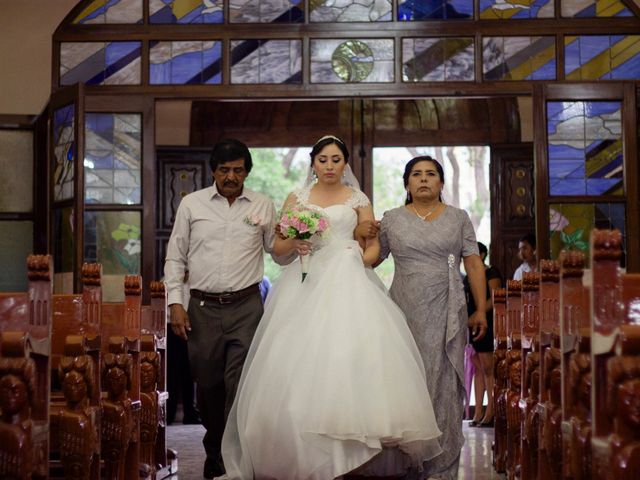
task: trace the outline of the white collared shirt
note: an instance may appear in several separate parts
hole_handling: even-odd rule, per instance
[[[517,268],[513,275],[513,280],[522,280],[523,274],[524,273],[531,272],[534,270],[533,269],[529,263],[525,261]]]
[[[230,206],[227,199],[219,193],[214,182],[213,186],[191,193],[183,198],[178,208],[172,233],[168,244],[165,265],[165,277],[169,304],[182,303],[184,270],[189,270],[189,288],[207,292],[236,291],[260,282],[264,274],[263,251],[272,252],[275,235],[276,212],[272,201],[263,194],[244,188],[242,193]]]

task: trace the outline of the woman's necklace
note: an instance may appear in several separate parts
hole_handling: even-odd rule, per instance
[[[438,208],[439,204],[431,210],[429,211],[424,215],[422,215],[418,212],[413,203],[410,203],[411,207],[416,215],[424,221],[426,221],[429,216]]]

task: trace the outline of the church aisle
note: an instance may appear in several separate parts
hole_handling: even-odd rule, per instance
[[[198,480],[202,478],[202,471],[204,459],[204,452],[201,441],[205,431],[201,425],[191,425],[173,424],[167,428],[167,442],[169,447],[178,451],[178,474],[172,477],[171,480]],[[464,433],[467,440],[462,450],[461,457],[461,464],[458,480],[487,480],[502,479],[506,477],[493,471],[491,465],[491,445],[494,436],[492,428],[471,428],[467,426],[468,422],[464,421]]]

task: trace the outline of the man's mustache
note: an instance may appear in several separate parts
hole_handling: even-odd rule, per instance
[[[224,186],[238,186],[238,183],[233,181],[225,181],[224,184]]]

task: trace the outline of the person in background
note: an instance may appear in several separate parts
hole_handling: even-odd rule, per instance
[[[493,369],[493,351],[494,347],[492,290],[500,287],[502,283],[502,277],[498,269],[485,263],[486,288],[487,296],[486,304],[487,334],[480,340],[469,340],[475,352],[471,358],[474,368],[473,382],[474,386],[475,406],[474,416],[469,425],[474,426],[488,427],[493,426],[493,388],[494,384]],[[469,277],[465,276],[463,283],[467,300],[467,312],[470,318],[476,312],[476,305],[471,290]],[[488,249],[483,243],[478,242],[479,255],[484,263],[488,254]],[[483,412],[483,402],[485,390],[488,398],[487,410]],[[470,330],[470,339],[473,334]]]
[[[537,270],[536,247],[536,237],[532,232],[524,235],[519,239],[518,250],[518,257],[522,260],[522,264],[515,270],[513,277],[514,280],[522,280],[523,273],[529,272]]]

